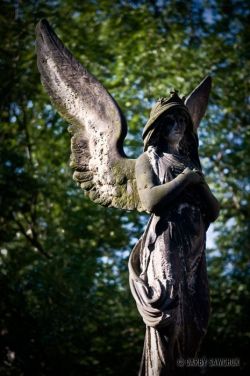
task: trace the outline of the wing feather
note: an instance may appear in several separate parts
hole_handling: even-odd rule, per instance
[[[185,104],[188,108],[192,118],[194,125],[196,131],[198,127],[200,122],[206,111],[208,103],[210,91],[211,91],[212,80],[210,76],[207,76],[191,93],[185,100]]]
[[[41,20],[36,28],[37,40],[36,46],[38,59],[37,60],[42,82],[58,112],[71,124],[68,131],[72,134],[71,143],[71,166],[75,171],[73,177],[81,186],[93,201],[102,205],[120,208],[128,210],[142,210],[137,189],[135,175],[135,160],[127,158],[123,150],[123,142],[127,132],[127,127],[125,119],[117,103],[96,78],[89,73],[71,54],[56,35],[46,20]]]

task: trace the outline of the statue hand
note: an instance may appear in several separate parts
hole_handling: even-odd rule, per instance
[[[186,180],[187,178],[188,184],[204,184],[205,180],[204,181],[204,177],[201,171],[197,169],[190,169],[188,166],[187,169],[186,167],[182,173],[183,175],[184,173]]]

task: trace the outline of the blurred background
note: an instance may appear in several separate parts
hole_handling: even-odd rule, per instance
[[[141,234],[148,218],[144,215],[103,208],[90,202],[72,180],[72,172],[69,167],[70,141],[66,123],[54,110],[41,84],[36,64],[35,43],[35,24],[42,18],[47,18],[59,36],[80,62],[103,83],[116,99],[127,118],[129,130],[126,143],[126,153],[135,158],[142,152],[141,134],[151,107],[159,97],[167,96],[173,87],[182,95],[188,94],[208,73],[213,77],[213,87],[207,113],[200,126],[200,155],[207,180],[221,204],[221,214],[209,231],[207,257],[212,309],[208,332],[202,346],[199,357],[240,359],[240,367],[219,369],[197,369],[200,374],[209,375],[224,371],[235,375],[247,373],[247,359],[249,355],[249,306],[249,212],[248,199],[250,188],[248,177],[249,167],[249,106],[250,8],[247,1],[231,0],[141,0],[135,1],[119,0],[1,1],[0,16],[0,81],[1,113],[0,144],[1,152],[0,185],[1,196],[0,229],[1,306],[0,317],[0,376],[48,376],[52,375],[87,376],[136,375],[139,367],[145,329],[129,290],[127,264],[129,252]]]

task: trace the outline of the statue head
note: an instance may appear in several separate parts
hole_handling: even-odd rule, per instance
[[[158,132],[162,132],[167,135],[167,127],[169,128],[171,125],[171,117],[173,118],[180,117],[185,119],[186,127],[185,133],[188,132],[193,133],[194,129],[192,119],[188,110],[182,99],[179,97],[177,91],[172,91],[170,98],[160,98],[152,109],[150,113],[149,119],[144,128],[142,137],[144,142],[144,150],[146,150],[152,140],[152,137]]]
[[[208,104],[208,100],[212,82],[211,77],[208,76],[189,94],[185,100],[180,98],[175,90],[172,92],[170,98],[162,98],[157,101],[156,105],[152,108],[149,119],[144,128],[143,132],[144,150],[148,150],[149,142],[152,142],[152,138],[159,129],[161,121],[160,121],[163,115],[169,113],[174,109],[179,112],[181,111],[187,115],[187,125],[184,137],[186,146],[181,145],[183,149],[187,148],[197,150],[198,146],[197,129],[201,120],[205,113]],[[198,156],[198,152],[190,151]],[[195,159],[199,159],[195,157]]]

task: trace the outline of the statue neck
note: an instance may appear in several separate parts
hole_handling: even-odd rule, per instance
[[[180,154],[179,151],[179,144],[171,144],[164,142],[160,143],[159,144],[157,147],[157,148],[159,151],[171,154],[175,154],[176,155]]]

